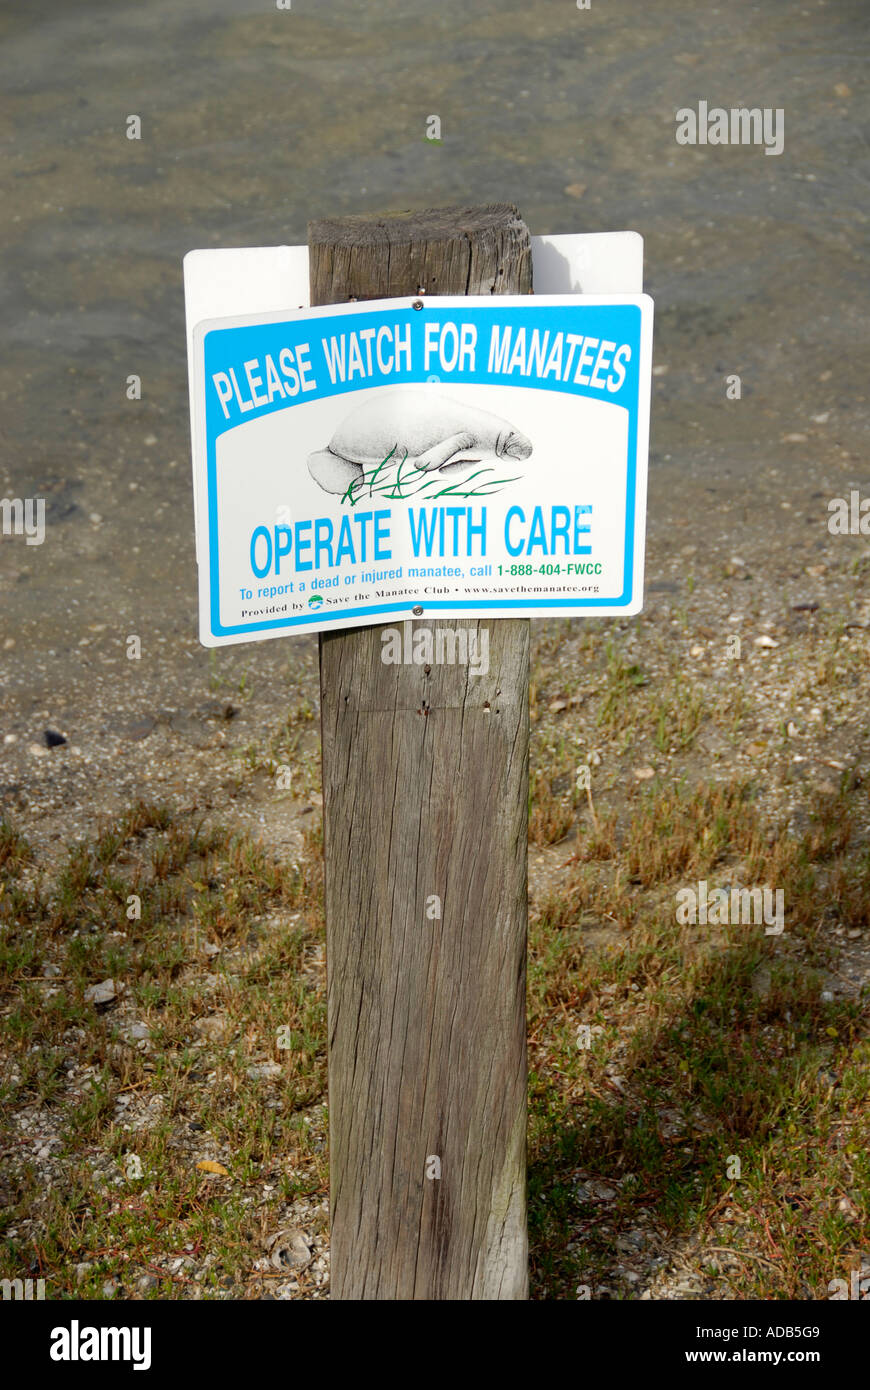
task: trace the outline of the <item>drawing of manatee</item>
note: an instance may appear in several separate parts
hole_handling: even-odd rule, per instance
[[[375,395],[353,409],[338,426],[327,448],[312,453],[307,460],[310,473],[320,487],[329,492],[344,494],[352,482],[362,479],[365,468],[378,465],[391,454],[424,472],[462,470],[504,458],[523,460],[532,455],[532,442],[505,420],[484,410],[426,391],[396,391]]]

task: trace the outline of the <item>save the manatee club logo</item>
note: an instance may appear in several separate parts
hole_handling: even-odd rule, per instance
[[[312,594],[308,600],[308,604],[309,608],[317,609],[321,607],[324,601],[322,596],[318,594]]]

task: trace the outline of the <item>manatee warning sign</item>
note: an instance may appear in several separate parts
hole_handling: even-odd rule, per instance
[[[193,333],[193,455],[200,599],[200,640],[210,646],[422,616],[475,618],[632,613],[642,607],[643,564],[653,304],[645,295],[573,296],[396,299],[205,321]]]

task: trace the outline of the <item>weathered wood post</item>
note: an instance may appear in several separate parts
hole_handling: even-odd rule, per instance
[[[320,652],[327,933],[332,1297],[342,1299],[522,1299],[527,1297],[525,980],[526,976],[529,621],[525,620],[451,621],[437,626],[489,628],[489,674],[470,679],[467,665],[384,665],[380,627],[322,634]],[[314,221],[309,228],[311,305],[410,295],[531,293],[530,235],[514,206],[432,210],[407,216]]]

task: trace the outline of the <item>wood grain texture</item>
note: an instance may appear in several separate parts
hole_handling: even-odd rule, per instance
[[[479,207],[434,209],[383,218],[357,217],[312,221],[308,228],[312,304],[384,297],[399,297],[420,292],[435,295],[531,293],[531,237],[516,208],[506,203]],[[320,286],[330,295],[329,300],[313,299]]]
[[[382,628],[372,627],[321,635],[321,692],[327,935],[332,1298],[344,1299],[523,1299],[528,1296],[526,1206],[526,1090],[525,994],[527,907],[528,701],[529,621],[423,620],[415,628],[489,629],[489,673],[474,677],[467,664],[389,665],[382,662]],[[312,305],[418,293],[522,293],[531,291],[530,236],[515,207],[498,205],[479,209],[441,209],[404,217],[316,222],[309,227]],[[428,1179],[428,1157],[440,1159],[441,1179]],[[441,918],[427,916],[427,899],[440,898]]]

